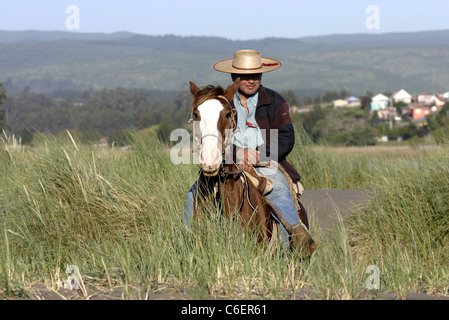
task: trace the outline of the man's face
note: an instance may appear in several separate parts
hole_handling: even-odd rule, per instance
[[[242,93],[247,96],[251,96],[253,95],[259,90],[261,83],[262,73],[257,73],[259,74],[234,74],[232,75],[233,81],[238,78],[240,78],[239,86],[239,90],[241,94]]]

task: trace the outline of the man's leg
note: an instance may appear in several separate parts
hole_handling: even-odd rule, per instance
[[[265,196],[273,205],[290,225],[293,226],[301,223],[297,210],[292,198],[287,180],[282,172],[275,167],[255,167],[256,170],[270,179],[273,184],[273,190]],[[284,245],[289,246],[290,240],[290,236],[286,229],[275,217],[280,226],[281,236]]]
[[[300,251],[303,256],[309,256],[314,252],[316,245],[307,228],[301,221],[288,184],[287,180],[282,171],[278,170],[277,166],[272,166],[270,167],[264,167],[256,168],[260,173],[264,174],[272,181],[274,186],[272,191],[265,196],[273,205],[282,216],[286,223],[290,224],[289,244],[294,249]],[[281,232],[286,232],[286,231],[281,228]]]
[[[195,181],[195,182],[190,189],[186,196],[186,201],[184,211],[183,221],[185,225],[189,228],[191,225],[193,217],[194,197],[195,197],[197,186],[197,182],[199,181]]]

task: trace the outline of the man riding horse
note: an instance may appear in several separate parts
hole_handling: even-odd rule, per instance
[[[260,52],[253,50],[239,50],[234,53],[233,59],[229,59],[218,62],[213,66],[215,70],[231,74],[233,82],[239,78],[238,90],[230,101],[237,114],[237,125],[232,138],[235,152],[236,163],[247,172],[255,172],[268,178],[272,184],[272,189],[265,196],[283,217],[275,217],[279,224],[283,243],[287,246],[291,246],[292,234],[309,234],[307,227],[301,220],[298,214],[297,206],[294,202],[290,188],[292,184],[301,190],[300,176],[296,170],[287,162],[286,158],[292,150],[295,142],[294,131],[289,112],[289,106],[283,97],[276,92],[261,85],[262,74],[280,68],[281,63],[275,59],[262,58]],[[187,195],[184,216],[185,221],[189,226],[193,213],[193,207],[196,184],[194,184]],[[260,163],[269,161],[270,166],[261,166]],[[289,233],[283,225],[288,224]],[[296,192],[302,192],[296,187]]]

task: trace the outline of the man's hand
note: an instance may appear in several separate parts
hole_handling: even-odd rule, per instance
[[[237,165],[239,165],[243,170],[250,171],[252,166],[256,165],[259,161],[259,151],[253,149],[247,148],[237,149],[236,160],[237,158]]]

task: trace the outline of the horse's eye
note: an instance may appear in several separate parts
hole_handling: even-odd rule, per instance
[[[226,114],[226,118],[230,118],[231,116],[231,112],[229,112]]]
[[[197,120],[199,117],[197,113],[193,113],[193,119]]]

